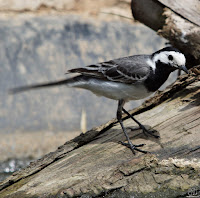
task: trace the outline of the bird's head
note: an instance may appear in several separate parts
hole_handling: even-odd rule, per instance
[[[161,63],[169,66],[173,71],[177,69],[183,70],[184,72],[188,73],[188,71],[185,65],[186,63],[186,59],[183,53],[181,53],[178,49],[170,47],[166,47],[152,54],[152,59],[154,63],[158,63],[161,62]]]

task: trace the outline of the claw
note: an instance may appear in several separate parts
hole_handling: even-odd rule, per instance
[[[153,131],[147,130],[143,125],[139,127],[143,130],[143,132],[147,137],[149,135],[155,137],[156,138],[160,138],[160,136],[158,135],[153,134],[158,131],[154,130],[151,130]],[[147,134],[148,134],[148,135],[147,136]]]
[[[161,137],[152,133],[156,132],[156,130],[151,131],[146,129],[142,124],[138,121],[127,111],[122,107],[122,109],[130,118],[136,122],[143,131],[143,132],[147,137],[147,133],[148,134],[156,138],[157,138]]]
[[[150,153],[147,151],[143,151],[145,150],[138,149],[138,147],[142,147],[146,144],[132,145],[134,144],[125,143],[121,141],[119,141],[119,143],[129,148],[130,148],[134,155],[135,155],[135,150],[146,154],[146,153]]]

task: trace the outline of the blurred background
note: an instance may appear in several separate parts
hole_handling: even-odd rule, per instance
[[[58,80],[67,77],[65,73],[69,69],[125,56],[136,54],[151,53],[165,46],[166,41],[158,36],[152,30],[133,20],[127,18],[132,18],[130,6],[130,0],[100,0],[96,1],[88,0],[19,0],[15,1],[11,0],[0,0],[0,181],[12,172],[26,165],[32,160],[40,157],[56,148],[79,134],[104,123],[115,117],[117,105],[117,101],[113,101],[102,97],[98,97],[85,90],[69,89],[65,87],[59,87],[32,91],[14,95],[9,95],[8,90],[14,87],[36,83]],[[137,101],[135,102],[129,102],[126,106],[127,110],[139,106],[143,101]]]

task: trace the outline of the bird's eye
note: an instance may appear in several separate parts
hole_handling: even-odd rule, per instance
[[[169,60],[173,60],[173,56],[171,55],[169,55],[168,58]]]

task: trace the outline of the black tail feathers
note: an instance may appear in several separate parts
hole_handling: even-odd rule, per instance
[[[25,86],[18,87],[10,89],[9,92],[11,94],[15,94],[17,93],[26,91],[34,89],[45,88],[46,86],[46,88],[54,86],[63,85],[68,83],[73,79],[66,79],[62,80],[53,82],[42,83],[40,84],[36,84]]]

